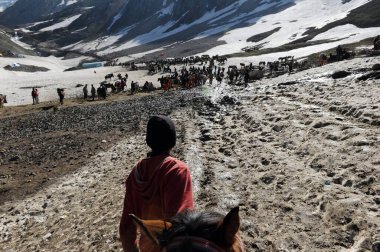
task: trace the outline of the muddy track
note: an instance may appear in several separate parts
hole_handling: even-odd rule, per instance
[[[379,137],[380,130],[377,126],[357,121],[354,117],[343,117],[327,108],[311,104],[301,96],[297,99],[290,98],[275,90],[255,93],[247,96],[246,91],[239,88],[227,88],[215,102],[209,101],[198,108],[198,116],[194,121],[194,127],[200,130],[193,136],[201,142],[196,146],[197,153],[202,161],[202,176],[199,180],[200,192],[197,198],[198,204],[204,209],[227,210],[239,204],[242,212],[243,224],[242,228],[247,248],[263,251],[288,249],[303,250],[310,248],[325,250],[363,246],[363,239],[375,239],[379,227],[375,224],[376,220],[379,189],[378,183],[380,179],[378,171],[379,160],[376,154],[380,145]],[[358,200],[369,205],[367,209],[353,209]],[[321,230],[327,230],[327,234],[321,234]],[[371,226],[375,228],[368,232]]]

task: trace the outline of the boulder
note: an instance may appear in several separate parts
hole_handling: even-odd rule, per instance
[[[375,71],[380,71],[380,64],[376,64],[372,66],[372,70]]]
[[[344,71],[337,71],[333,73],[332,76],[333,79],[337,79],[344,78],[352,74],[350,73],[352,72]]]

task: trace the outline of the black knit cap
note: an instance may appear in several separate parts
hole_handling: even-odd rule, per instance
[[[147,127],[146,142],[150,148],[154,151],[164,151],[172,149],[176,143],[176,133],[175,126],[173,122],[169,117],[160,115],[156,115],[151,117],[148,123]]]

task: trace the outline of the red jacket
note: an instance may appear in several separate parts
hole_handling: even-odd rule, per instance
[[[120,234],[124,249],[129,252],[133,250],[138,242],[136,228],[128,214],[133,214],[142,219],[149,220],[167,219],[186,209],[193,209],[194,207],[190,172],[186,164],[174,158],[167,155],[161,155],[141,160],[133,169],[126,182],[126,191],[122,219],[120,225]],[[142,233],[139,244],[141,252],[154,252],[159,251],[159,248],[155,247]]]

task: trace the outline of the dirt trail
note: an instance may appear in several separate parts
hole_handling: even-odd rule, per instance
[[[202,210],[214,210],[225,213],[232,207],[239,205],[241,210],[242,234],[247,251],[378,251],[380,244],[380,156],[380,129],[377,122],[380,118],[379,80],[357,82],[351,77],[335,81],[328,77],[329,71],[362,68],[378,62],[380,58],[371,58],[339,63],[330,66],[252,84],[248,89],[226,84],[202,87],[186,106],[179,106],[169,114],[175,120],[178,131],[178,142],[174,155],[186,161],[191,168],[197,209]],[[0,208],[0,239],[2,251],[121,251],[117,230],[122,207],[123,182],[133,165],[146,151],[144,140],[144,122],[143,117],[138,123],[134,136],[127,136],[108,150],[90,157],[88,162],[71,174],[65,176],[32,196],[3,204]]]

